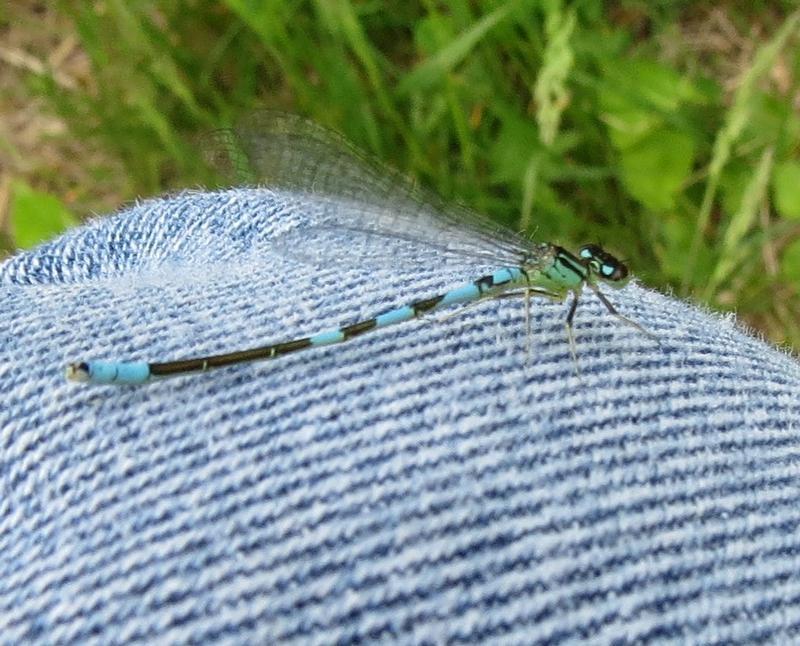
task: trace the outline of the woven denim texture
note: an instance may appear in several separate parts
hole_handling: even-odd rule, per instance
[[[85,359],[164,360],[285,340],[347,323],[458,285],[487,269],[470,262],[442,264],[424,246],[385,240],[377,250],[392,261],[353,254],[350,262],[309,261],[315,246],[276,244],[275,238],[336,213],[312,200],[258,189],[187,194],[141,203],[0,265],[0,639],[4,643],[526,643],[783,643],[800,640],[800,367],[794,359],[749,335],[730,319],[632,284],[606,293],[619,309],[658,335],[659,343],[614,319],[587,290],[575,318],[581,378],[575,376],[563,327],[566,304],[534,301],[531,358],[527,360],[523,302],[515,299],[486,301],[449,318],[437,314],[330,347],[309,350],[276,360],[135,387],[91,386],[64,381],[64,364]]]

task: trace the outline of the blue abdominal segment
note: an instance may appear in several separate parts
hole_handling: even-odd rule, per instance
[[[92,361],[68,366],[67,375],[69,379],[100,384],[116,384],[125,385],[142,384],[149,380],[151,375],[149,364],[145,362],[114,362]]]

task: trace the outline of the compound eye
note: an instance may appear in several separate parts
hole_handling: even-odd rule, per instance
[[[619,263],[613,265],[604,263],[601,268],[601,273],[604,278],[611,281],[621,281],[627,278],[628,274],[628,270],[625,264]]]

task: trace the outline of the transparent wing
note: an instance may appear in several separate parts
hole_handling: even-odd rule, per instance
[[[315,199],[336,201],[335,217],[319,226],[344,229],[372,236],[387,236],[421,242],[443,254],[474,258],[505,264],[532,263],[547,250],[547,245],[534,245],[526,238],[469,209],[447,203],[432,192],[419,187],[406,177],[359,150],[338,134],[299,116],[276,111],[259,111],[235,128],[215,131],[206,143],[207,158],[213,166],[238,183],[258,184],[314,195]]]

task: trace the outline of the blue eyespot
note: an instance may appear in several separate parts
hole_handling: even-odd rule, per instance
[[[610,277],[614,275],[616,270],[615,266],[607,264],[603,264],[601,267],[601,271],[602,275],[606,277]]]
[[[580,249],[579,254],[581,258],[586,259],[591,259],[593,256],[592,250],[588,247],[584,247]]]

